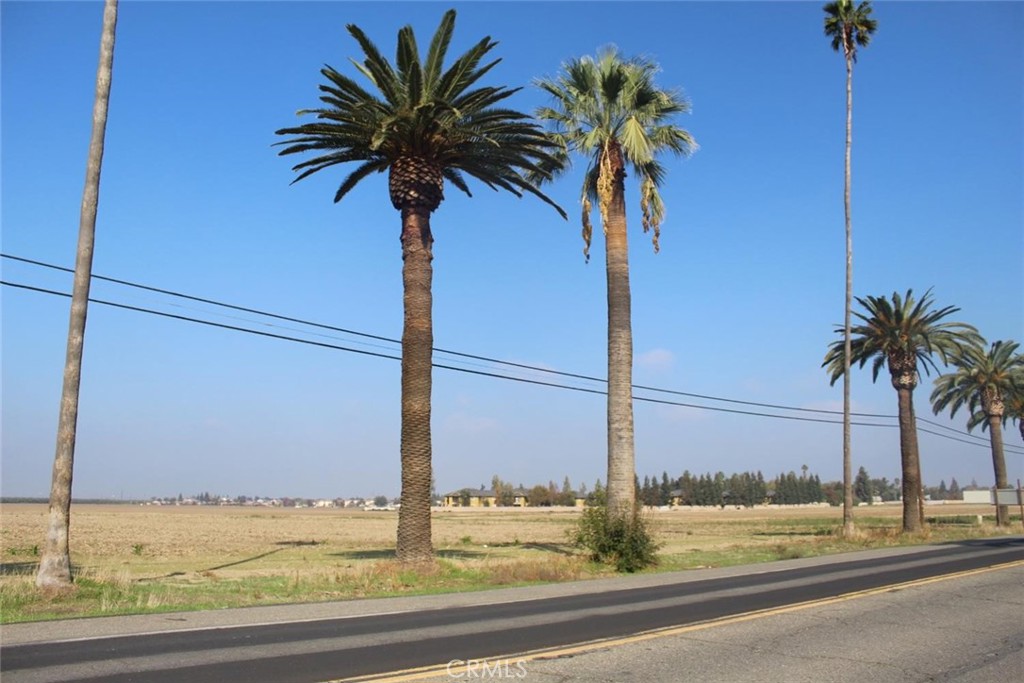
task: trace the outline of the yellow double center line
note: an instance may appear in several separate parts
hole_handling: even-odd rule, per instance
[[[860,598],[1011,568],[1024,566],[1024,559],[991,566],[852,592],[833,597],[807,601],[774,608],[768,608],[682,626],[665,627],[627,636],[596,640],[569,646],[465,661],[452,660],[459,663],[458,672],[469,665],[492,668],[504,666],[514,667],[526,662],[576,655],[607,648],[637,643],[649,640],[703,630],[714,627],[745,622],[767,617],[795,612],[814,607],[826,606]],[[452,662],[441,665],[432,665],[377,675],[337,679],[332,679],[322,683],[354,683],[359,682],[388,683],[400,683],[451,675]]]

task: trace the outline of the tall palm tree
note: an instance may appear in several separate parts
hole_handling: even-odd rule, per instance
[[[40,588],[58,588],[72,584],[69,539],[74,454],[76,442],[79,395],[84,342],[95,238],[95,227],[98,208],[99,190],[111,80],[117,16],[117,0],[105,0],[92,118],[92,128],[82,200],[63,382],[49,502],[48,529],[35,582]]]
[[[951,359],[956,371],[941,375],[936,379],[931,398],[934,413],[938,414],[948,408],[952,417],[964,405],[969,412],[967,426],[968,432],[978,425],[989,430],[996,488],[1008,488],[1002,433],[1003,421],[1009,404],[1024,397],[1024,356],[1017,353],[1018,344],[1011,341],[996,341],[987,349],[979,339],[978,343],[967,345]],[[1009,526],[1008,506],[997,506],[997,525]]]
[[[432,241],[430,216],[443,200],[444,180],[470,196],[464,174],[476,178],[492,189],[503,189],[517,196],[531,193],[566,214],[526,177],[527,172],[542,178],[559,164],[542,129],[521,112],[494,106],[520,89],[475,85],[500,59],[481,65],[481,60],[498,44],[486,36],[444,70],[443,65],[454,28],[455,10],[445,13],[422,62],[411,26],[399,30],[394,67],[355,24],[347,27],[366,57],[356,68],[380,94],[373,94],[328,65],[320,72],[328,81],[319,87],[325,107],[298,112],[315,115],[317,121],[276,131],[279,135],[296,136],[283,143],[282,155],[313,152],[317,155],[294,166],[298,180],[337,164],[360,163],[341,183],[333,199],[336,203],[369,174],[388,172],[391,205],[401,213],[404,301],[401,395],[401,501],[397,538],[397,558],[404,563],[432,560],[430,509],[431,463]]]
[[[635,465],[632,396],[632,332],[625,199],[626,165],[630,165],[638,179],[643,230],[652,232],[656,252],[665,208],[658,190],[666,173],[656,157],[665,151],[688,156],[697,146],[689,133],[671,123],[673,115],[689,112],[689,104],[676,92],[659,88],[654,81],[658,68],[653,62],[640,58],[623,59],[614,47],[602,50],[596,58],[586,57],[566,62],[557,78],[538,80],[537,85],[554,99],[554,106],[537,109],[536,116],[553,124],[553,136],[567,157],[574,152],[589,158],[581,195],[584,254],[588,259],[592,233],[590,217],[594,202],[598,204],[606,243],[606,267],[608,311],[608,374],[607,437],[608,445],[607,508],[617,514],[632,513],[635,503]]]
[[[877,21],[870,18],[872,11],[870,0],[865,0],[856,6],[851,0],[836,0],[825,5],[824,33],[831,38],[832,48],[837,52],[842,50],[846,66],[846,127],[845,148],[844,201],[846,247],[846,269],[844,319],[844,338],[845,358],[850,358],[853,260],[851,205],[852,92],[853,66],[857,58],[857,47],[867,47],[877,27]],[[850,372],[847,364],[843,377],[843,445],[844,497],[844,534],[849,537],[854,533],[853,508],[853,488],[851,442],[851,405]]]
[[[844,373],[851,362],[861,367],[872,358],[872,380],[876,381],[882,366],[888,366],[892,385],[897,392],[902,476],[903,511],[903,532],[916,532],[922,530],[921,476],[913,393],[919,381],[919,364],[928,373],[930,368],[937,368],[932,355],[937,355],[944,364],[956,355],[962,346],[980,340],[976,328],[964,323],[939,321],[960,310],[954,306],[932,309],[931,289],[917,302],[909,289],[904,298],[894,291],[890,300],[879,295],[856,299],[865,312],[855,314],[863,323],[852,327],[851,353],[846,356],[844,339],[830,345],[823,364],[829,371],[833,385]],[[843,327],[838,327],[836,333],[843,334]]]

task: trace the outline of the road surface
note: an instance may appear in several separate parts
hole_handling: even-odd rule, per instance
[[[608,640],[661,629],[688,627],[708,632],[707,623],[730,618],[749,620],[759,612],[784,609],[793,619],[814,625],[813,611],[853,600],[842,597],[955,573],[978,571],[1016,579],[1018,591],[991,591],[990,604],[1021,614],[1020,566],[1024,566],[1024,537],[1006,537],[992,540],[865,552],[723,570],[705,570],[470,594],[188,614],[8,626],[3,629],[0,669],[4,683],[83,682],[246,682],[305,683],[372,676],[408,669],[417,680],[429,677],[432,665],[439,681],[479,678],[482,670],[470,671],[469,663],[487,658],[506,662],[504,670],[486,669],[487,678],[521,678],[520,655],[548,649],[547,660],[522,660],[536,679],[556,657],[594,657],[593,650],[565,651],[568,646],[605,639],[601,650],[622,658],[635,644],[627,640],[615,647]],[[682,678],[657,669],[649,672],[584,680],[713,680],[713,671]],[[749,667],[749,657],[741,656],[734,665],[712,658],[726,681],[730,666]],[[900,629],[908,643],[919,639],[913,623]],[[686,632],[649,639],[663,647]],[[1004,658],[1012,664],[1020,657],[1019,641]],[[547,680],[574,680],[564,671]],[[948,608],[955,623],[958,606],[954,601]],[[1018,565],[989,573],[988,567]],[[989,642],[981,650],[999,649]]]

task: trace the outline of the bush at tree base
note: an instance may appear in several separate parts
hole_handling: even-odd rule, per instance
[[[657,564],[657,551],[661,545],[654,540],[647,520],[638,510],[627,516],[609,515],[606,507],[602,506],[586,507],[576,526],[570,530],[571,541],[577,546],[586,549],[593,561],[615,566],[617,571],[630,573]]]

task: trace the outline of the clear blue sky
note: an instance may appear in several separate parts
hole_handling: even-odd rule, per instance
[[[339,205],[331,202],[344,167],[291,185],[293,160],[276,156],[274,130],[297,123],[296,110],[316,106],[322,64],[356,75],[347,58],[360,54],[344,25],[357,23],[390,57],[398,28],[411,23],[424,49],[445,8],[458,8],[452,56],[489,34],[500,42],[489,83],[525,87],[510,103],[527,112],[546,102],[530,81],[609,43],[661,63],[660,85],[683,89],[694,110],[678,120],[701,144],[690,160],[668,159],[662,249],[657,256],[640,230],[635,187],[628,187],[636,383],[687,392],[807,408],[840,409],[841,387],[830,387],[820,362],[842,316],[844,274],[842,211],[845,66],[823,35],[821,2],[725,3],[125,2],[120,9],[93,273],[388,337],[401,336],[400,219],[387,200],[385,175],[369,178]],[[310,496],[398,494],[399,363],[93,305],[89,315],[75,474],[76,497],[124,497],[197,493]],[[878,33],[855,67],[853,215],[857,295],[932,288],[938,305],[953,305],[990,340],[1024,337],[1024,88],[1024,3],[877,2]],[[579,176],[576,172],[548,189],[572,216],[567,223],[533,197],[520,200],[474,183],[472,200],[452,188],[435,215],[434,334],[439,347],[587,375],[605,375],[604,251],[599,238],[586,265],[578,225]],[[100,2],[2,2],[2,251],[65,266],[73,265],[101,26]],[[439,492],[490,483],[492,474],[519,483],[605,478],[604,397],[435,369],[433,421],[435,478]],[[762,470],[768,477],[807,465],[825,480],[841,477],[841,427],[637,402],[636,430],[638,474]],[[2,494],[45,495],[49,488],[69,300],[3,287]],[[94,297],[389,354],[395,345],[278,322],[96,281]],[[989,449],[921,433],[924,481],[992,484]],[[854,432],[854,466],[891,479],[900,476],[897,429],[857,427]],[[867,368],[852,377],[855,411],[894,415],[897,399],[885,375],[874,385]],[[3,279],[70,292],[70,276],[3,260]],[[917,393],[918,416],[962,430],[966,416],[934,418],[927,400],[933,378],[925,377]],[[1024,477],[1019,433],[1007,430],[1009,477]],[[494,372],[493,363],[459,366]]]

